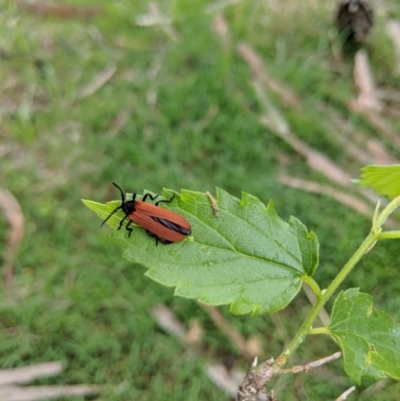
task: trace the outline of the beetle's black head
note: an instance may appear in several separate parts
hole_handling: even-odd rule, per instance
[[[136,210],[135,207],[135,202],[136,204],[135,197],[136,199],[136,194],[133,194],[133,199],[128,201],[123,201],[120,207],[119,208],[126,214],[124,215],[129,215]]]
[[[125,198],[124,194],[122,190],[117,184],[113,182],[113,185],[120,190],[121,196],[121,205],[112,211],[102,223],[101,226],[103,226],[117,211],[121,209],[124,212],[125,216],[129,216],[131,213],[135,211],[135,203],[136,193],[133,194],[133,199],[128,201],[125,200]]]

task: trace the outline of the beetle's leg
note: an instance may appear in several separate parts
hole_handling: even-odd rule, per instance
[[[155,205],[158,206],[159,204],[159,203],[163,202],[168,203],[172,202],[172,201],[175,197],[175,195],[174,195],[168,200],[161,200],[156,202]]]
[[[142,201],[145,202],[147,198],[149,198],[153,201],[160,195],[157,195],[153,196],[149,193],[147,193],[143,196]]]
[[[128,216],[129,215],[125,215],[125,216],[120,222],[119,226],[117,230],[120,230],[124,221]]]
[[[156,239],[156,246],[158,246],[158,237],[153,233],[147,230],[146,229],[146,234],[151,237]]]
[[[167,244],[171,244],[172,242],[159,237],[153,233],[147,230],[146,229],[146,233],[147,235],[156,239],[156,246],[158,246],[158,242],[161,241],[163,243]]]
[[[131,219],[128,223],[127,222],[126,229],[129,233],[128,236],[129,238],[133,230],[130,226],[130,225],[132,222],[132,220]]]

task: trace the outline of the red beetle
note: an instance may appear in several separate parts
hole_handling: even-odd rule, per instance
[[[170,203],[174,198],[175,194],[170,200],[160,200],[154,204],[146,203],[146,199],[150,198],[153,202],[159,195],[153,196],[148,193],[144,195],[141,201],[135,201],[137,194],[134,192],[132,200],[127,201],[122,190],[116,183],[112,184],[119,189],[121,193],[121,205],[112,211],[109,215],[103,222],[101,226],[113,215],[120,209],[125,213],[125,217],[119,223],[118,231],[127,217],[131,220],[127,223],[126,228],[129,232],[130,237],[132,230],[130,226],[132,222],[136,223],[145,229],[147,234],[156,238],[156,244],[160,241],[167,244],[175,242],[182,241],[186,236],[191,234],[191,227],[185,218],[171,211],[162,208],[157,205],[162,202]]]

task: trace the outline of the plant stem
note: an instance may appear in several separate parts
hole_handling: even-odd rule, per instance
[[[382,211],[380,215],[377,217],[374,225],[377,227],[381,227],[387,218],[400,204],[400,196],[398,196],[392,200]]]
[[[304,339],[311,328],[320,311],[325,304],[347,276],[364,254],[373,246],[376,241],[376,237],[371,231],[364,241],[345,265],[326,290],[322,292],[322,297],[319,298],[300,328],[287,348],[280,356],[277,360],[277,364],[280,366],[284,366],[284,365]]]
[[[381,233],[381,227],[387,218],[400,204],[400,195],[391,201],[382,211],[378,216],[378,210],[377,208],[374,217],[373,226],[370,232],[363,242],[328,287],[327,289],[318,294],[319,287],[315,281],[316,287],[310,279],[305,280],[311,287],[316,294],[318,299],[305,320],[289,345],[278,358],[276,364],[280,367],[284,366],[287,361],[302,342],[311,329],[315,335],[317,331],[327,333],[322,328],[316,329],[312,329],[312,325],[317,317],[320,311],[325,304],[331,297],[358,262],[374,245],[379,239],[392,238],[398,238],[400,231],[393,231],[385,233]]]
[[[376,237],[371,231],[369,234],[360,246],[345,265],[328,287],[323,294],[324,305],[329,299],[332,295],[362,257],[363,255],[367,253],[370,249],[376,242]]]

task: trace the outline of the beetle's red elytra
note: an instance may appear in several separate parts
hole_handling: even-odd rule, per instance
[[[186,236],[191,234],[191,227],[188,221],[183,217],[176,213],[162,208],[157,205],[162,202],[169,203],[174,199],[175,195],[171,199],[158,201],[154,204],[146,203],[146,199],[150,198],[153,202],[159,195],[153,196],[148,193],[144,195],[141,201],[135,201],[137,194],[133,192],[133,198],[130,200],[126,200],[123,191],[117,184],[113,183],[114,186],[120,190],[121,196],[121,205],[112,211],[106,219],[102,222],[101,226],[105,224],[108,219],[120,209],[125,213],[125,217],[120,222],[118,230],[122,227],[124,221],[128,218],[130,219],[125,228],[129,232],[128,236],[131,235],[132,229],[130,226],[133,222],[143,227],[148,235],[156,238],[156,244],[160,241],[166,244],[182,241]]]

